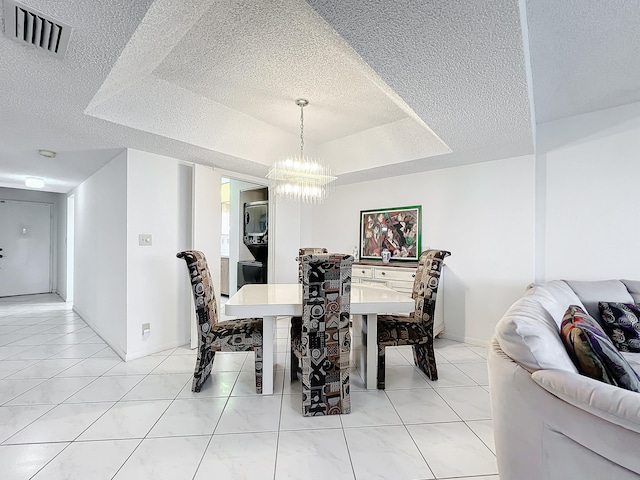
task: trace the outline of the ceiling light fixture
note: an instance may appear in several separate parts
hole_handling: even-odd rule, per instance
[[[25,186],[31,188],[43,188],[45,184],[45,183],[42,179],[34,177],[27,177],[25,180]]]
[[[309,105],[309,101],[303,98],[295,99],[296,105],[300,107],[300,155],[289,156],[283,160],[276,161],[266,177],[270,180],[270,191],[280,199],[305,203],[322,203],[333,190],[336,177],[331,175],[331,171],[329,167],[320,164],[316,161],[304,156],[304,117],[303,110],[305,106]]]
[[[56,152],[48,150],[46,150],[40,149],[42,150],[38,150],[39,155],[44,156],[42,157],[52,158],[56,157]]]

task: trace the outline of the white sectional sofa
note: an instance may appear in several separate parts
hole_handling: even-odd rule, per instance
[[[601,382],[579,374],[558,335],[562,318],[569,305],[580,305],[594,318],[599,319],[598,305],[599,301],[633,303],[640,303],[640,282],[623,280],[580,282],[558,280],[531,286],[498,323],[489,350],[488,361],[491,399],[500,480],[623,480],[640,478],[640,394]],[[640,353],[622,353],[635,371],[640,373]]]

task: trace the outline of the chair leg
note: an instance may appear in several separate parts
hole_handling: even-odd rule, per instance
[[[192,385],[192,392],[201,392],[202,386],[210,375],[215,357],[215,351],[207,348],[201,348],[198,352]]]
[[[414,361],[420,370],[425,373],[430,380],[434,381],[438,379],[437,369],[433,345],[433,341],[432,339],[425,344],[421,344],[413,345],[413,349]]]
[[[292,345],[290,354],[291,356],[291,380],[292,382],[297,380],[298,378],[299,360],[293,349]]]
[[[255,361],[255,371],[256,393],[258,394],[262,394],[263,378],[263,346],[254,347]]]
[[[385,346],[378,344],[378,360],[377,383],[377,389],[385,389]]]

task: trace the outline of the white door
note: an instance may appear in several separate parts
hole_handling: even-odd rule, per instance
[[[50,292],[51,224],[51,205],[47,204],[0,200],[0,256],[0,297]]]

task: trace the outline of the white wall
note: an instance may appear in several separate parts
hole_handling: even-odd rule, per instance
[[[488,342],[495,325],[507,309],[522,293],[534,275],[535,175],[534,156],[520,157],[338,187],[333,195],[322,205],[313,207],[312,245],[326,247],[331,251],[350,253],[359,240],[359,210],[422,204],[422,248],[438,248],[452,251],[452,256],[447,258],[443,283],[444,293],[445,337],[480,344]]]
[[[66,225],[66,218],[64,212],[66,212],[66,205],[64,201],[64,195],[56,193],[33,190],[0,187],[0,199],[52,204],[52,222],[51,241],[52,277],[51,279],[52,291],[60,294],[63,299],[65,298],[66,280],[65,263],[66,255],[61,259],[59,255],[61,249],[64,249],[64,240]],[[64,275],[61,280],[62,273]]]
[[[211,273],[218,310],[220,310],[221,256],[220,240],[221,234],[221,174],[209,167],[196,164],[194,168],[194,194],[193,248],[204,253]],[[186,268],[182,266],[184,273],[184,284],[188,286],[190,300],[187,306],[190,310],[191,338],[191,344],[194,349],[197,345],[197,335],[195,311],[188,273]]]
[[[640,279],[640,250],[637,245],[640,234],[638,191],[640,172],[640,103],[637,103],[538,125],[539,156],[546,172],[546,198],[544,278],[587,280],[615,278]]]
[[[190,335],[190,316],[188,310],[188,284],[184,278],[184,261],[175,258],[177,252],[190,248],[191,242],[190,228],[191,224],[191,166],[184,165],[172,158],[130,149],[127,153],[127,209],[126,213],[127,231],[126,235],[127,253],[127,339],[126,356],[127,360],[181,345],[188,342]],[[152,234],[151,246],[139,246],[139,234]],[[143,339],[142,325],[150,323],[150,336]]]
[[[127,348],[127,151],[119,155],[75,189],[75,262],[74,309],[119,355],[124,356]]]

